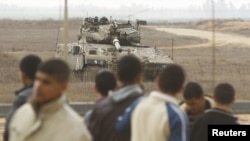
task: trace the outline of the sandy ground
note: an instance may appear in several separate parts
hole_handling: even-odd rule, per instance
[[[0,74],[5,74],[0,76],[0,102],[12,102],[14,98],[14,91],[21,87],[20,81],[18,77],[18,61],[24,56],[31,53],[39,55],[41,58],[46,59],[53,57],[55,49],[58,30],[60,23],[59,21],[53,21],[49,20],[45,21],[22,21],[0,20],[0,34],[0,64]],[[144,26],[140,29],[142,38],[141,43],[145,45],[155,46],[174,58],[175,62],[183,66],[187,74],[187,81],[195,81],[200,83],[206,93],[210,94],[213,92],[212,83],[212,54],[211,41],[212,33],[201,28],[202,24],[199,23],[199,29],[188,29],[184,27],[172,28],[164,26],[153,26],[155,27]],[[250,76],[249,70],[250,66],[250,60],[249,53],[250,51],[248,38],[246,36],[230,33],[231,31],[224,32],[220,30],[216,32],[216,84],[222,82],[228,82],[234,85],[237,93],[237,99],[246,100],[250,100],[249,90]],[[93,89],[93,83],[86,83],[73,80],[67,93],[71,101],[91,101],[96,100],[97,96]],[[82,20],[70,20],[69,25],[69,42],[76,42],[76,35],[79,34],[79,28]],[[238,21],[233,24],[236,24],[232,30],[241,30],[235,26],[239,27],[243,25],[246,30],[246,24]],[[149,84],[145,84],[148,93],[156,87],[153,83]],[[232,22],[219,25],[226,29],[232,27]],[[58,37],[58,42],[62,43],[61,30]],[[1,52],[6,54],[1,58]]]
[[[58,32],[61,22],[52,20],[42,21],[24,21],[0,20],[0,44],[0,75],[0,89],[0,102],[12,102],[14,97],[14,91],[21,87],[20,81],[18,77],[18,61],[24,56],[31,53],[39,55],[41,58],[46,59],[53,57],[55,49],[57,36],[58,33],[58,43],[62,43],[62,31]],[[140,29],[142,38],[141,43],[145,45],[155,46],[174,58],[175,62],[183,66],[187,74],[187,81],[195,81],[201,84],[205,92],[210,94],[213,92],[212,83],[212,56],[211,40],[212,34],[209,30],[209,22],[202,22],[192,25],[192,30],[182,24],[177,28],[171,28],[168,26],[156,26],[152,27],[144,26]],[[246,33],[250,31],[246,28],[250,25],[248,23],[237,21],[235,22],[232,21],[224,23],[218,23],[217,28],[224,29],[216,32],[216,83],[224,82],[228,82],[234,85],[237,92],[237,99],[250,100],[249,90],[250,76],[249,70],[250,68],[249,46],[250,44],[247,36],[230,33],[232,30],[235,32],[241,33],[241,27],[245,29]],[[93,90],[93,84],[74,81],[70,84],[68,92],[71,101],[83,101],[96,100],[96,95]],[[82,19],[74,19],[69,21],[69,42],[76,42],[76,35],[79,34],[79,29]],[[155,84],[150,84],[146,87],[149,91],[155,88]],[[6,55],[1,57],[1,53],[5,53]],[[172,52],[172,44],[173,46],[173,55]]]
[[[191,36],[196,37],[203,38],[207,39],[211,41],[212,39],[212,32],[199,30],[193,29],[175,28],[160,28],[150,27],[160,31],[164,31],[170,33],[177,34],[175,35],[187,36]],[[246,47],[250,47],[250,41],[248,37],[245,37],[240,35],[234,34],[230,34],[215,32],[215,39],[216,43],[234,44],[243,44],[248,46]]]
[[[36,54],[45,59],[53,57],[58,31],[58,21],[10,21],[0,21],[0,48],[0,53],[4,53],[8,55],[3,62],[0,55],[0,75],[0,89],[0,102],[12,102],[14,98],[14,91],[21,87],[20,81],[18,79],[18,73],[17,69],[19,60],[24,56],[31,53]],[[212,79],[212,51],[211,44],[212,32],[203,30],[205,28],[194,29],[161,27],[157,26],[153,27],[146,27],[141,28],[142,40],[142,44],[146,45],[155,46],[163,51],[172,57],[172,44],[174,47],[173,57],[175,62],[183,66],[186,71],[187,77],[187,81],[194,81],[199,83],[203,88],[205,93],[212,94],[213,91],[211,83]],[[249,83],[250,85],[250,56],[250,40],[245,36],[236,34],[236,32],[243,32],[236,30],[241,30],[240,27],[245,24],[245,29],[250,25],[241,22],[233,23],[225,24],[221,24],[221,29],[226,30],[227,31],[216,31],[216,83],[224,82],[228,82],[234,85],[237,93],[237,99],[242,100],[250,100],[250,95],[248,94],[250,90]],[[92,101],[96,100],[97,96],[93,89],[93,83],[89,83],[74,81],[70,85],[67,95],[71,101]],[[74,20],[69,23],[70,27],[69,42],[76,42],[76,36],[79,32],[79,27],[81,23],[81,20]],[[239,115],[242,123],[250,124],[250,116],[247,114]],[[149,91],[156,89],[155,84],[151,83],[145,84],[145,88]],[[5,123],[0,119],[0,128]],[[234,25],[233,29],[229,28]],[[59,35],[59,42],[61,42],[60,37]],[[233,30],[234,33],[229,33]]]
[[[44,20],[46,21],[24,21],[0,20],[0,39],[0,74],[5,74],[0,76],[0,102],[8,103],[13,101],[14,97],[14,91],[22,87],[18,75],[18,61],[23,57],[28,54],[35,54],[39,56],[44,60],[54,57],[55,51],[57,35],[58,35],[58,43],[62,43],[62,31],[58,30],[61,23],[58,21]],[[187,44],[192,45],[199,44],[207,41],[199,38],[182,36],[172,34],[142,27],[141,30],[142,40],[142,44],[147,45],[154,46],[171,45],[171,39],[175,39],[179,41],[174,43],[175,45],[182,46]],[[67,92],[70,101],[75,101],[79,102],[86,101],[96,101],[97,95],[93,88],[93,83],[89,82],[80,82],[73,79]],[[79,29],[82,19],[78,20],[69,20],[69,42],[76,42],[78,38],[76,38],[79,33]],[[147,91],[150,91],[156,87],[150,84],[144,84],[148,86],[146,87]]]

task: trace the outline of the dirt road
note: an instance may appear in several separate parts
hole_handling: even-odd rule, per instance
[[[151,27],[149,28],[153,28],[159,31],[164,31],[170,33],[177,34],[175,35],[189,36],[198,37],[210,40],[212,40],[212,32],[199,30],[191,29],[177,28],[173,28],[155,27]],[[227,44],[236,44],[245,45],[250,47],[250,38],[239,35],[233,34],[222,33],[216,32],[215,35],[216,39],[216,43],[222,44],[220,43]]]

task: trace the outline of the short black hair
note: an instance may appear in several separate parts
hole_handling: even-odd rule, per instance
[[[163,92],[170,93],[174,94],[178,92],[179,89],[183,86],[185,79],[185,75],[184,71],[182,67],[176,64],[171,64],[167,66],[161,71],[161,72],[159,76],[159,87]]]
[[[118,67],[117,74],[117,75],[120,81],[123,82],[133,82],[138,74],[142,73],[142,66],[140,61],[135,55],[129,54],[124,56],[118,60],[118,64],[117,69]]]
[[[188,82],[185,87],[183,94],[183,96],[185,99],[198,98],[199,98],[204,95],[202,87],[197,83],[193,82]]]
[[[95,84],[98,90],[102,95],[103,96],[107,96],[109,91],[110,90],[111,90],[115,89],[116,85],[116,79],[114,73],[112,71],[105,69],[101,69],[103,70],[100,70],[97,74],[95,78]]]
[[[36,71],[37,71],[37,68],[42,61],[40,57],[36,55],[31,54],[29,55],[28,55],[22,58],[20,62],[19,67],[21,71],[22,72],[27,75],[29,79],[34,80]]]
[[[229,104],[233,102],[235,95],[235,91],[232,85],[228,83],[220,83],[222,84],[218,84],[215,89],[214,93],[214,97],[217,102],[221,104]]]
[[[52,58],[54,59],[50,59],[39,65],[38,70],[38,71],[43,72],[54,77],[58,82],[65,82],[69,81],[70,71],[68,64],[64,61],[60,59],[56,59]]]

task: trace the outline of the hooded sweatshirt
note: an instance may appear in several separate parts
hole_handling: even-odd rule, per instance
[[[143,96],[143,91],[139,85],[135,84],[119,88],[118,90],[112,91],[109,92],[109,96],[105,99],[95,105],[93,109],[92,115],[91,115],[88,127],[92,135],[94,141],[130,141],[130,129],[129,131],[120,133],[116,131],[115,125],[118,118],[120,116],[123,114],[124,110],[136,100],[140,97]]]

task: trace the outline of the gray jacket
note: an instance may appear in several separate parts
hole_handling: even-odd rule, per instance
[[[27,86],[18,91],[16,91],[16,97],[11,108],[10,109],[8,114],[6,118],[6,122],[4,132],[3,138],[4,136],[4,141],[8,141],[9,139],[9,125],[12,118],[12,117],[18,108],[19,108],[24,104],[26,103],[29,98],[32,94],[33,89],[33,85],[28,85],[30,86]]]

